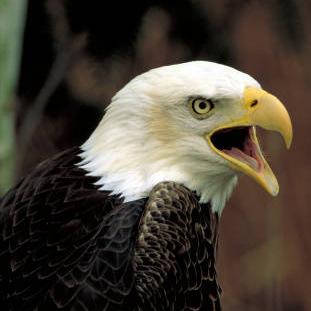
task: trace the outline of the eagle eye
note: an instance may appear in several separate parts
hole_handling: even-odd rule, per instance
[[[191,103],[191,109],[197,116],[202,117],[206,116],[210,111],[210,110],[214,108],[214,105],[212,101],[210,100],[199,98],[195,98],[197,99],[192,99],[190,103]]]

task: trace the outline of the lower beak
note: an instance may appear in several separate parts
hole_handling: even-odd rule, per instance
[[[255,125],[268,130],[278,131],[283,137],[287,148],[289,148],[292,140],[292,127],[289,115],[282,103],[274,96],[260,89],[252,87],[247,87],[244,92],[244,98],[240,104],[244,107],[240,110],[245,112],[243,116],[232,121],[217,128],[206,136],[206,138],[214,151],[227,160],[232,168],[249,176],[255,180],[265,188],[271,195],[277,195],[279,190],[278,182],[270,167],[262,154],[255,131]],[[228,148],[228,144],[218,144],[220,137],[226,137],[226,140],[239,141],[236,147],[232,141],[232,146]]]

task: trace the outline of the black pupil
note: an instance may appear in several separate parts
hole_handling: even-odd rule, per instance
[[[200,102],[199,104],[199,108],[203,110],[204,109],[205,109],[207,105],[206,104],[205,102]]]

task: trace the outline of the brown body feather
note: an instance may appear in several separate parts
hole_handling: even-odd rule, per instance
[[[135,260],[135,267],[136,285],[142,302],[143,310],[165,311],[172,310],[188,311],[193,310],[220,310],[219,298],[221,291],[216,279],[215,262],[217,243],[218,215],[211,212],[209,204],[200,205],[195,194],[186,188],[173,182],[167,182],[159,184],[153,189],[140,223],[134,256]]]
[[[195,194],[184,187],[174,183],[167,182],[158,184],[153,190],[149,198],[125,203],[117,196],[110,195],[108,191],[99,191],[94,184],[98,178],[88,176],[77,165],[81,160],[78,155],[81,149],[73,148],[39,165],[14,188],[3,197],[0,206],[0,310],[13,311],[119,311],[172,310],[176,311],[197,310],[220,310],[219,301],[220,289],[216,281],[215,260],[218,220],[217,215],[212,213],[209,204],[200,205]]]

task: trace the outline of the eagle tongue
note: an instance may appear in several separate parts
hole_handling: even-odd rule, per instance
[[[245,162],[255,170],[258,171],[259,169],[259,165],[256,159],[248,155],[239,149],[235,147],[232,147],[231,150],[224,149],[222,152],[232,157],[237,159],[242,162]]]

